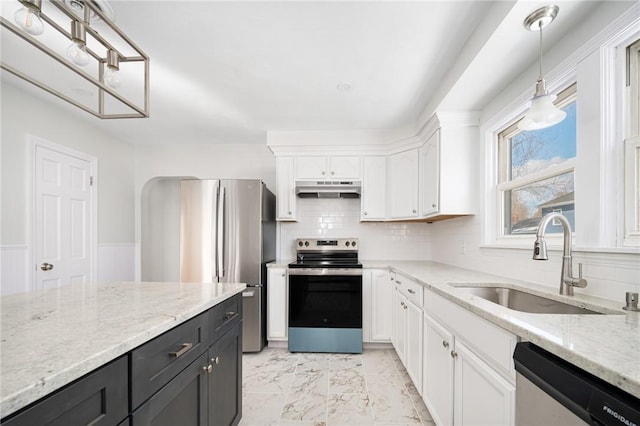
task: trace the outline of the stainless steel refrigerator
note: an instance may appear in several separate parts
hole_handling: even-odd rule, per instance
[[[179,191],[175,186],[177,182],[173,181],[174,190],[158,189],[173,198],[179,193],[179,233],[175,222],[177,214],[169,212],[169,217],[158,210],[175,211],[169,200],[163,197],[155,197],[166,201],[148,209],[146,216],[151,221],[160,216],[162,224],[145,233],[143,224],[143,279],[146,270],[157,280],[157,271],[161,268],[171,275],[178,273],[180,282],[240,282],[248,284],[243,294],[243,352],[260,352],[266,343],[266,293],[267,277],[266,264],[275,259],[276,240],[275,197],[260,180],[217,180],[181,179]],[[179,252],[179,263],[174,267],[145,265],[144,235],[150,236],[151,244],[180,245],[178,250],[174,247],[159,248],[155,246],[147,248],[146,252],[163,252],[163,259],[170,258],[172,263]],[[164,230],[169,233],[168,237],[157,235]],[[175,277],[163,276],[168,281]],[[143,207],[143,221],[146,214]]]

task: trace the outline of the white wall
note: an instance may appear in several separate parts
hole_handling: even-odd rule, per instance
[[[431,224],[424,223],[378,222],[360,222],[360,199],[297,199],[297,214],[298,222],[280,222],[279,227],[279,244],[278,259],[295,259],[295,249],[294,242],[296,238],[349,237],[359,238],[359,258],[365,260],[427,260],[431,257],[430,244]]]
[[[127,279],[133,279],[133,265],[111,263],[108,269],[101,267],[109,262],[114,250],[121,259],[134,243],[133,190],[133,149],[131,145],[113,138],[93,126],[94,117],[61,103],[53,98],[49,101],[34,97],[30,92],[3,82],[0,87],[2,95],[1,138],[1,228],[0,239],[1,289],[3,293],[20,291],[26,288],[27,263],[30,241],[27,227],[28,205],[27,194],[31,193],[27,186],[27,147],[26,136],[30,134],[60,145],[92,155],[98,159],[98,259],[99,279],[107,279],[113,275]]]
[[[578,110],[578,157],[576,165],[576,205],[582,213],[577,223],[575,240],[577,248],[574,252],[574,268],[577,272],[577,261],[584,264],[584,276],[589,282],[588,287],[575,291],[624,302],[624,291],[640,291],[640,256],[637,251],[616,249],[615,232],[616,211],[620,198],[615,195],[622,189],[612,178],[622,167],[621,161],[616,162],[615,142],[608,131],[615,122],[614,118],[603,113],[608,97],[602,96],[612,89],[608,85],[612,77],[604,74],[605,53],[596,45],[588,49],[574,64],[567,64],[567,59],[584,46],[591,46],[590,40],[624,11],[603,3],[583,25],[577,28],[545,55],[545,66],[551,70],[547,75],[561,76],[562,72],[553,68],[575,67],[578,84],[577,106]],[[492,242],[492,233],[494,194],[488,191],[486,176],[493,176],[493,169],[487,167],[492,151],[488,145],[478,178],[478,190],[483,202],[479,215],[434,223],[432,231],[432,260],[493,273],[558,288],[559,284],[562,253],[557,248],[550,252],[549,261],[532,261],[533,235],[527,247],[522,249],[498,247]],[[500,116],[520,108],[513,100],[526,99],[537,72],[535,65],[521,77],[506,85],[504,90],[483,109],[481,124],[486,130],[501,120]],[[460,253],[458,240],[465,240],[465,254]],[[488,228],[486,239],[482,233]],[[490,139],[479,144],[492,143]],[[551,87],[555,82],[549,80]]]

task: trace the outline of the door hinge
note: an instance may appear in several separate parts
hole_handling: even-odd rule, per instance
[[[93,186],[94,184],[94,180],[93,176],[90,176],[89,181],[90,186]]]

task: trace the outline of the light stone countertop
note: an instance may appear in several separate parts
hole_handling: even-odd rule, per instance
[[[75,380],[225,300],[243,291],[245,284],[113,282],[75,286],[69,286],[41,291],[4,296],[0,298],[1,314],[0,394],[0,419]]]
[[[267,268],[277,268],[282,267],[286,268],[291,263],[295,261],[295,259],[277,259],[267,264]]]
[[[551,288],[504,277],[427,261],[361,261],[364,268],[387,268],[413,279],[434,292],[503,328],[553,353],[571,363],[640,398],[640,312],[630,312],[622,310],[623,301],[618,302],[579,294],[579,288],[574,296],[562,296]],[[464,292],[449,284],[499,284],[504,287],[525,288],[528,292],[602,312],[609,311],[617,314],[602,315],[534,314],[515,311]]]

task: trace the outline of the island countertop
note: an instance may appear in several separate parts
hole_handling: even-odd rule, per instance
[[[54,289],[5,296],[1,297],[0,413],[1,419],[92,371],[244,290],[245,284],[232,283],[112,282],[104,283],[66,286]]]

